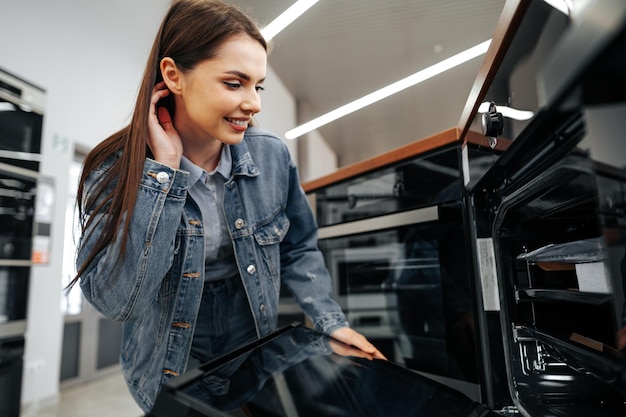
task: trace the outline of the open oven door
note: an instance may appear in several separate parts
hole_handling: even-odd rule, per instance
[[[488,417],[493,415],[487,407],[475,402],[456,390],[388,361],[364,358],[355,348],[345,345],[307,327],[294,323],[252,343],[190,371],[166,384],[161,391],[148,417],[237,416],[260,417],[317,417],[322,416],[345,417]]]

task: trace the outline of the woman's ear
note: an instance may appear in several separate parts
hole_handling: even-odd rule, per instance
[[[169,57],[166,57],[161,60],[160,65],[160,71],[168,89],[174,94],[180,94],[181,88],[181,75],[180,71],[177,67],[173,59]]]

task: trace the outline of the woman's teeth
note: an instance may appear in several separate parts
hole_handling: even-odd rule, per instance
[[[225,119],[231,123],[238,125],[243,126],[247,125],[247,121],[243,120],[239,120],[227,118]]]

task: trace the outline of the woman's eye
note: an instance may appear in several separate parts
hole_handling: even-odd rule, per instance
[[[240,87],[242,85],[238,83],[224,82],[224,84],[230,88],[231,88],[235,89]]]
[[[262,86],[256,86],[255,88],[257,92],[265,91],[265,88]]]

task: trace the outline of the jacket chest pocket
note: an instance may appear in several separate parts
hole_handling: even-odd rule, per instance
[[[290,224],[288,219],[284,212],[281,211],[268,223],[258,226],[254,232],[254,238],[260,251],[261,256],[259,257],[258,262],[262,262],[262,266],[267,275],[273,277],[279,276],[280,270],[280,244],[288,232]]]

